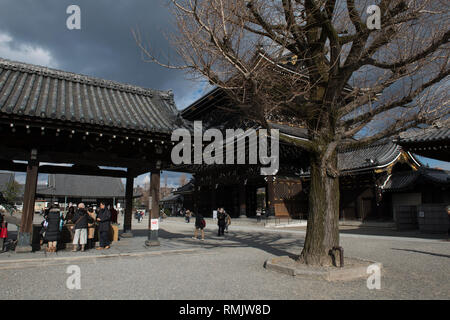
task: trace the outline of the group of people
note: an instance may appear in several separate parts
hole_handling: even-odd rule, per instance
[[[224,236],[224,233],[228,233],[228,228],[231,223],[231,218],[229,214],[225,211],[223,207],[217,209],[217,216],[218,232],[218,236]],[[196,213],[195,227],[193,239],[197,239],[199,233],[201,233],[201,240],[204,240],[204,229],[206,226],[206,222],[203,216],[199,213],[197,215]],[[188,210],[191,215],[191,213],[188,209]],[[186,214],[187,215],[187,211]]]
[[[135,215],[135,217],[138,221],[138,223],[141,223],[144,218],[145,212],[143,211],[136,210]]]
[[[48,241],[47,252],[57,252],[57,244],[60,239],[62,230],[64,223],[69,224],[73,235],[73,251],[77,251],[81,245],[81,252],[87,249],[91,249],[95,247],[95,231],[98,226],[99,234],[99,246],[96,250],[106,249],[110,249],[110,239],[109,235],[110,229],[110,225],[113,220],[111,212],[104,203],[100,203],[100,207],[97,211],[92,207],[86,208],[84,204],[80,202],[76,209],[72,205],[69,209],[65,217],[58,204],[52,204],[49,208],[45,210],[44,219],[41,224],[42,226],[41,233],[41,246],[45,240]],[[117,221],[117,215],[115,220]]]

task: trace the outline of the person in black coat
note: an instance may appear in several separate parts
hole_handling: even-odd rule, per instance
[[[218,236],[223,236],[226,224],[226,214],[224,208],[220,208],[218,214],[218,228],[219,226],[218,232]]]
[[[96,249],[99,250],[104,249],[108,249],[110,248],[109,244],[110,244],[109,238],[111,215],[110,211],[106,208],[104,203],[100,203],[100,209],[97,216],[97,220],[99,223],[99,244],[100,246]]]
[[[76,222],[72,219],[74,219],[75,211],[75,207],[71,206],[70,206],[67,213],[65,218],[65,222],[67,223]]]
[[[73,243],[74,247],[72,251],[77,251],[79,243],[81,246],[81,251],[85,251],[85,246],[87,242],[88,215],[83,203],[80,203],[76,212],[75,213],[72,221],[75,223],[74,228],[74,232]]]
[[[45,217],[48,223],[48,225],[45,233],[45,237],[48,242],[47,252],[56,252],[57,241],[59,240],[60,236],[60,231],[61,219],[62,219],[60,211],[59,206],[55,205],[52,205],[49,210]]]

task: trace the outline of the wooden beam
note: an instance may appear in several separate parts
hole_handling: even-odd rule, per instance
[[[16,252],[31,252],[32,250],[31,244],[32,236],[32,231],[34,214],[35,198],[37,185],[38,175],[38,169],[39,165],[37,161],[32,160],[28,162],[27,169],[26,182],[25,186],[24,195],[24,202],[22,214],[20,227],[17,238],[18,242],[17,241]]]
[[[159,221],[158,223],[158,227],[156,227],[156,221],[159,220],[159,209],[160,187],[160,170],[155,170],[151,172],[150,185],[150,194],[152,198],[151,202],[152,206],[151,206],[149,223],[148,230],[148,240],[144,243],[148,246],[159,246],[160,244],[158,237]]]
[[[269,213],[269,215],[275,215],[275,211],[274,202],[275,200],[274,191],[273,176],[267,176],[267,195],[268,197],[267,202]]]
[[[133,197],[133,188],[134,180],[133,175],[130,171],[130,173],[126,180],[126,184],[125,205],[124,226],[124,232],[121,237],[131,237],[133,236],[132,231],[132,219]]]
[[[244,184],[240,184],[239,187],[239,217],[246,217],[246,187]]]

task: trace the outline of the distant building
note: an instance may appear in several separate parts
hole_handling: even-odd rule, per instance
[[[120,178],[103,177],[79,175],[55,174],[49,174],[47,186],[39,186],[36,193],[36,199],[51,201],[62,203],[78,203],[82,202],[86,204],[97,204],[101,201],[111,204],[124,203],[125,197],[125,188]],[[140,197],[142,194],[134,192],[134,198]]]

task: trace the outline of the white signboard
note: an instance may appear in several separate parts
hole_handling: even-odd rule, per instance
[[[151,219],[151,230],[158,230],[159,228],[159,219]]]
[[[216,220],[217,218],[217,210],[213,210],[213,219]]]

